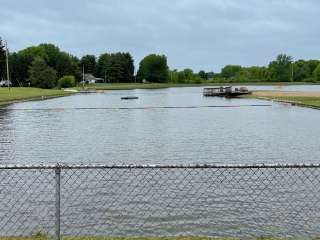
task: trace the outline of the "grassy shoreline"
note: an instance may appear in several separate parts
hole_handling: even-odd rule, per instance
[[[62,91],[64,90],[57,90],[33,88],[22,88],[16,87],[18,88],[11,88],[10,90],[7,88],[0,88],[0,106],[2,105],[6,105],[17,102],[28,101],[37,100],[41,100],[59,97],[68,96],[73,93]]]
[[[155,83],[149,84],[134,83],[124,84],[95,84],[86,86],[87,89],[106,90],[123,90],[146,89],[158,89],[178,87],[196,87],[230,85],[259,85],[263,86],[267,85],[271,86],[300,85],[304,85],[308,84],[319,85],[314,83],[297,82],[289,82],[285,83],[277,82],[269,83],[271,82],[251,82],[249,83],[213,83],[191,84],[171,84],[173,83],[159,84]],[[7,88],[0,88],[0,106],[23,101],[41,100],[59,97],[68,96],[75,93],[70,92],[66,92],[62,90],[52,89],[26,88],[21,88],[17,87],[10,90]],[[278,91],[256,91],[248,98],[255,98],[267,100],[292,102],[297,105],[316,108],[320,109],[320,96],[307,96],[302,94],[294,96],[288,94],[281,96]],[[81,87],[78,87],[74,90],[81,90]]]
[[[250,95],[244,97],[247,98],[252,98],[272,101],[286,103],[293,105],[304,107],[312,108],[316,109],[320,109],[320,92],[309,92],[295,91],[291,92],[281,91],[255,91]]]
[[[124,90],[145,89],[157,89],[181,87],[192,87],[215,86],[237,86],[246,85],[250,86],[251,85],[264,86],[269,85],[273,86],[298,85],[320,85],[320,83],[302,82],[236,82],[234,83],[204,83],[194,84],[190,83],[186,84],[170,83],[151,83],[147,84],[137,83],[112,83],[98,84],[94,84],[86,85],[85,87],[86,89],[107,90]],[[79,86],[73,89],[79,90],[83,89],[82,86]]]

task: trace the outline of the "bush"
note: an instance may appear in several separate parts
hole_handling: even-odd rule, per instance
[[[61,88],[66,88],[75,87],[76,83],[75,77],[73,76],[64,76],[58,80],[58,87]]]
[[[204,81],[203,80],[200,76],[195,76],[191,81],[191,83],[196,84],[200,84]]]

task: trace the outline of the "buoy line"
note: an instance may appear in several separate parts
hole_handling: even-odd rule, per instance
[[[252,104],[250,105],[215,105],[193,106],[164,106],[137,107],[118,107],[120,108],[112,107],[86,107],[64,108],[13,108],[0,108],[0,110],[21,111],[58,111],[79,110],[140,110],[161,109],[187,109],[208,108],[230,108],[251,107],[270,107],[273,105],[269,104]]]

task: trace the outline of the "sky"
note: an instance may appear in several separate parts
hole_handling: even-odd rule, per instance
[[[52,43],[58,46],[63,50],[79,57],[88,54],[99,55],[106,52],[129,52],[134,56],[136,66],[142,58],[150,53],[165,54],[168,58],[168,64],[171,69],[178,69],[191,68],[197,71],[202,70],[219,72],[222,67],[228,64],[236,64],[245,66],[266,65],[280,53],[288,54],[297,59],[320,59],[320,0],[314,0],[53,0],[0,0],[0,36],[8,42],[10,51],[17,51],[32,45],[43,43]]]

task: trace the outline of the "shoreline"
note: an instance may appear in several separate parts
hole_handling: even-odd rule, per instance
[[[297,106],[310,108],[318,110],[320,110],[320,92],[313,92],[295,91],[289,92],[291,91],[273,91],[268,90],[264,91],[253,91],[251,95],[245,96],[242,98],[248,98],[257,99],[276,102],[281,103],[285,103],[290,104],[293,106]]]
[[[69,96],[73,94],[72,92],[66,92],[62,90],[52,90],[33,88],[22,88],[18,87],[16,88],[11,88],[11,90],[10,91],[5,88],[0,88],[0,105],[1,107],[16,103],[22,102],[33,101],[46,100],[54,98]]]
[[[38,97],[22,99],[9,101],[0,102],[0,107],[17,103],[36,101],[41,101],[57,98],[70,96],[73,94],[69,94],[67,95],[54,95]]]
[[[94,84],[86,87],[87,90],[103,90],[107,91],[120,90],[153,89],[179,88],[188,87],[222,86],[220,85],[229,86],[237,86],[241,85],[250,86],[278,86],[301,85],[320,85],[319,83],[291,82],[284,83],[276,82],[252,82],[248,83],[213,83],[191,84],[177,84],[167,83],[163,84],[153,83],[148,84],[136,83],[138,84],[133,83],[125,84],[127,83],[98,84]],[[69,96],[80,93],[75,91],[83,90],[81,87],[71,88],[75,92],[69,91],[51,89],[27,88],[13,87],[10,92],[5,88],[0,88],[0,106],[3,106],[21,102],[44,100],[61,97]],[[286,91],[279,91],[254,91],[251,95],[242,97],[245,98],[251,98],[287,103],[294,105],[313,108],[316,109],[320,109],[320,92],[312,92],[294,91],[290,92]]]
[[[160,89],[171,88],[194,87],[217,86],[239,86],[243,85],[248,86],[274,86],[309,85],[320,85],[320,82],[316,83],[308,82],[233,82],[227,83],[201,83],[197,84],[191,83],[148,83],[145,84],[141,83],[110,83],[94,84],[86,85],[84,89],[106,90],[126,90],[147,89]],[[79,90],[83,90],[82,86],[79,86],[71,89]]]

